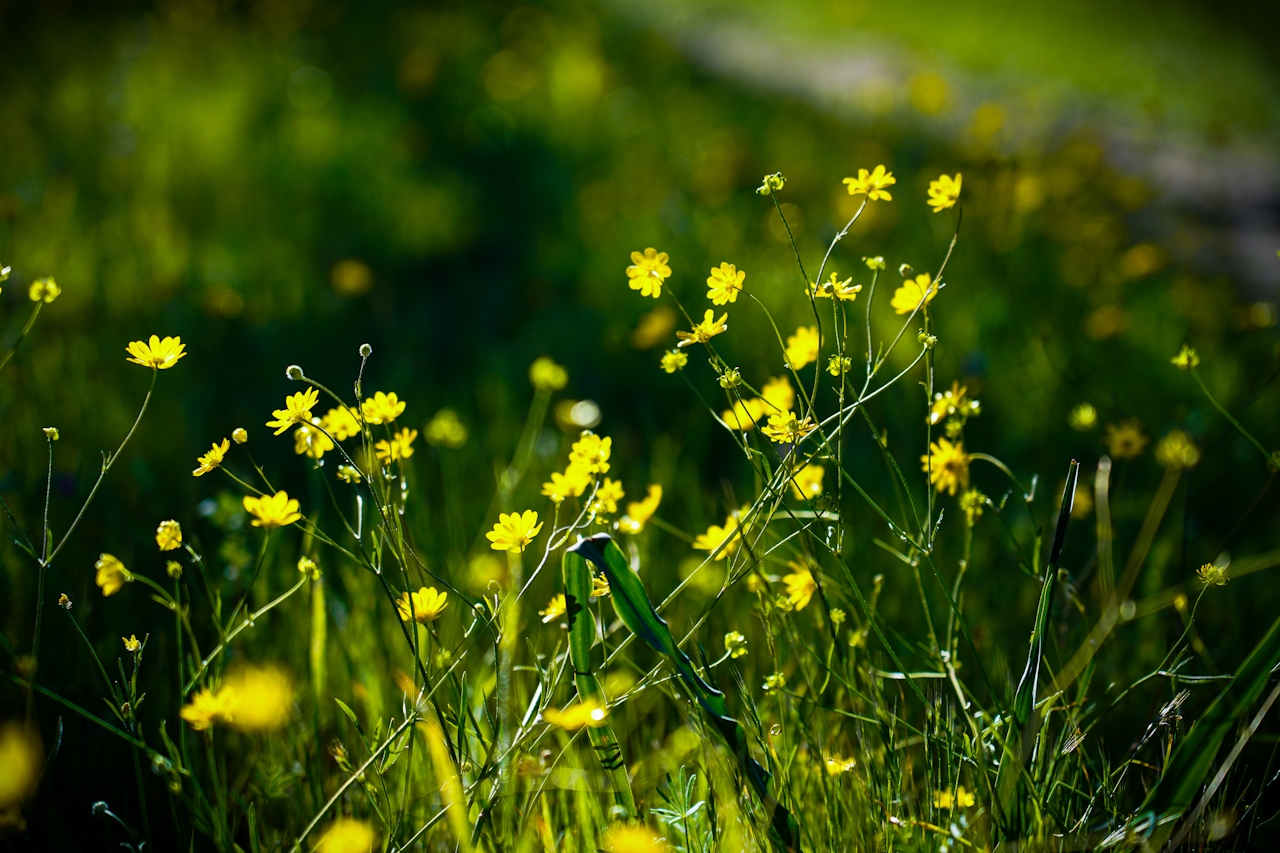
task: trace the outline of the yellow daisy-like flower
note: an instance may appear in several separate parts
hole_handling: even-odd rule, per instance
[[[1138,457],[1142,454],[1150,440],[1144,433],[1140,421],[1134,418],[1124,420],[1120,425],[1108,424],[1104,431],[1103,439],[1108,449],[1110,456],[1116,459],[1129,459]]]
[[[245,496],[242,501],[245,510],[253,516],[252,525],[266,530],[270,530],[295,523],[302,517],[299,511],[299,501],[288,496],[287,492],[280,490],[275,495],[253,496]]]
[[[1157,443],[1154,454],[1157,462],[1166,469],[1181,470],[1193,467],[1200,461],[1200,450],[1188,435],[1180,429],[1174,429]]]
[[[304,391],[295,393],[286,398],[286,408],[273,411],[275,420],[267,422],[267,426],[275,429],[274,435],[280,435],[295,424],[310,425],[312,417],[312,409],[318,401],[318,391],[313,388],[309,388]]]
[[[550,497],[553,502],[559,503],[569,497],[579,497],[590,484],[592,474],[581,465],[572,462],[563,473],[557,472],[552,473],[549,480],[543,484],[541,494]]]
[[[791,489],[797,499],[815,498],[823,494],[823,483],[825,470],[822,465],[810,462],[796,472],[790,482]]]
[[[332,823],[319,842],[316,853],[373,853],[378,837],[372,826],[367,822],[349,818],[340,818]]]
[[[293,690],[291,682],[284,671],[274,666],[244,666],[231,672],[225,680],[222,690],[230,692],[230,699],[225,701],[231,712],[231,718],[225,722],[235,729],[246,732],[268,731],[277,730],[286,724],[292,714]]]
[[[468,431],[454,410],[446,408],[441,410],[427,423],[425,430],[425,439],[430,445],[447,447],[456,449],[465,445],[468,437]]]
[[[416,592],[405,592],[396,603],[397,609],[401,620],[406,622],[411,620],[423,624],[430,622],[438,618],[447,606],[448,593],[438,591],[433,587],[429,588],[424,587]]]
[[[611,453],[612,441],[610,437],[601,437],[588,430],[584,430],[578,440],[571,445],[570,462],[577,465],[584,471],[588,473],[607,473],[610,469],[609,461]]]
[[[816,426],[808,416],[801,420],[794,412],[788,411],[771,415],[767,425],[761,429],[761,433],[776,443],[797,444],[815,430]]]
[[[29,298],[32,302],[52,303],[59,297],[62,291],[51,276],[35,280],[31,285],[28,292]]]
[[[585,726],[594,727],[603,725],[608,713],[607,708],[592,699],[559,710],[551,708],[546,709],[542,715],[545,722],[566,730],[576,730]]]
[[[379,460],[385,464],[391,462],[409,458],[413,455],[414,451],[412,444],[419,432],[409,428],[404,428],[392,436],[391,440],[379,440],[375,445],[375,452]]]
[[[181,708],[180,715],[195,731],[206,731],[216,724],[226,724],[231,722],[235,701],[234,692],[225,686],[217,691],[207,688],[201,690],[193,696],[189,704]]]
[[[535,360],[529,368],[529,377],[532,385],[537,391],[553,392],[564,388],[568,380],[568,372],[564,367],[554,362],[550,357],[542,356]]]
[[[805,366],[817,360],[819,353],[820,336],[818,326],[800,326],[794,334],[787,337],[785,355],[788,363],[793,370],[799,370]]]
[[[649,484],[646,497],[640,502],[628,502],[625,515],[619,520],[619,528],[622,532],[637,534],[641,532],[660,504],[663,494],[662,486],[657,484]]]
[[[980,404],[977,400],[967,399],[967,386],[960,386],[958,381],[953,381],[952,385],[947,391],[936,393],[928,418],[928,423],[934,426],[945,418],[958,415],[964,418],[976,416],[981,412]]]
[[[672,272],[668,265],[669,255],[664,252],[658,252],[650,246],[642,253],[634,250],[631,254],[632,264],[626,268],[630,289],[639,291],[645,297],[651,296],[656,299],[660,297],[662,285]]]
[[[136,633],[127,638],[122,638],[123,644],[127,652],[136,653],[142,649],[142,644],[136,637]]]
[[[913,313],[919,308],[926,306],[934,299],[939,289],[937,282],[932,282],[930,274],[926,272],[918,275],[913,279],[906,279],[902,285],[895,291],[890,303],[895,312],[900,315]]]
[[[817,584],[809,567],[802,563],[795,561],[790,561],[787,566],[794,571],[782,577],[787,590],[786,594],[788,599],[797,611],[804,609],[810,602],[817,589]]]
[[[779,173],[774,173],[764,176],[762,184],[756,191],[759,195],[771,195],[785,187],[785,177]]]
[[[921,456],[922,470],[929,473],[931,483],[940,494],[944,490],[954,497],[958,488],[969,488],[969,468],[971,456],[963,451],[963,442],[952,443],[945,438],[940,438],[930,445],[930,454]]]
[[[322,418],[320,424],[328,434],[338,441],[342,441],[360,434],[361,428],[358,411],[352,407],[343,406],[336,408],[331,408]]]
[[[160,523],[157,529],[155,538],[160,551],[170,551],[178,549],[182,543],[182,533],[180,525],[176,520],[165,520]]]
[[[824,762],[825,769],[828,775],[833,776],[837,776],[853,770],[856,765],[855,759],[833,755],[826,758]]]
[[[132,581],[132,576],[117,557],[108,553],[102,553],[95,564],[95,582],[101,589],[104,597],[108,597],[118,592],[126,582]]]
[[[974,806],[976,802],[974,795],[962,786],[958,786],[953,798],[951,791],[935,791],[933,797],[934,807],[940,809],[951,810],[955,808],[968,808]]]
[[[563,616],[566,612],[566,599],[564,593],[553,595],[545,609],[538,611],[544,624],[548,624]]]
[[[618,502],[626,496],[621,483],[606,477],[597,490],[589,508],[598,514],[611,514],[616,512]]]
[[[523,513],[502,513],[491,531],[487,532],[486,536],[491,542],[491,549],[515,553],[522,553],[539,533],[543,525],[538,520],[538,512],[526,509]]]
[[[700,343],[707,343],[713,337],[727,331],[727,313],[716,319],[713,310],[707,309],[702,321],[694,325],[690,332],[676,331],[677,336],[680,340],[677,346],[681,348]]]
[[[935,213],[951,208],[959,198],[961,191],[962,175],[958,172],[954,179],[945,174],[940,175],[938,179],[930,182],[928,189],[928,204],[933,208]]]
[[[324,454],[335,447],[334,443],[331,439],[321,428],[320,423],[309,425],[305,424],[299,425],[294,433],[294,448],[296,454],[306,456],[313,459],[321,459]],[[312,419],[318,421],[321,419]]]
[[[722,305],[735,302],[739,293],[743,288],[743,284],[745,277],[745,271],[737,270],[736,265],[724,262],[717,268],[712,268],[707,282],[708,288],[707,298],[711,300],[715,305]]]
[[[717,561],[725,559],[735,551],[739,544],[739,537],[741,532],[739,519],[736,514],[730,514],[723,526],[713,525],[709,526],[706,532],[696,536],[692,545],[694,549],[715,553],[719,549],[714,558]]]
[[[858,177],[846,177],[842,182],[847,185],[848,195],[866,194],[870,201],[882,199],[891,201],[892,195],[883,188],[896,184],[896,179],[891,172],[887,172],[884,165],[878,165],[873,171],[869,172],[865,169],[858,169]]]
[[[840,301],[854,301],[862,289],[862,285],[852,285],[852,278],[840,280],[837,272],[832,272],[828,281],[820,283],[815,282],[810,285],[812,295],[816,298],[834,298]]]
[[[662,370],[668,374],[672,374],[682,369],[686,366],[688,359],[687,354],[678,350],[673,350],[663,354],[660,363]]]
[[[184,345],[179,337],[166,337],[162,339],[153,334],[147,343],[140,340],[129,343],[126,348],[130,356],[127,361],[155,369],[168,369],[186,355]]]
[[[199,467],[192,472],[194,476],[199,477],[216,469],[222,464],[225,454],[229,450],[230,442],[224,438],[220,444],[214,443],[208,452],[198,457]]]
[[[379,391],[371,397],[365,399],[362,404],[362,409],[366,422],[373,425],[388,423],[392,422],[405,411],[406,403],[399,400],[394,392],[386,393]]]

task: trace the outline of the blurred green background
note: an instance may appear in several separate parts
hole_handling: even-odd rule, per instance
[[[374,346],[365,388],[399,392],[417,428],[443,406],[459,410],[472,437],[450,462],[423,446],[415,472],[422,549],[437,570],[460,580],[492,505],[492,473],[510,457],[531,395],[524,371],[542,353],[569,367],[568,397],[595,400],[630,498],[653,480],[668,490],[659,516],[689,533],[706,529],[751,492],[748,471],[683,383],[656,368],[674,335],[625,282],[629,252],[652,245],[671,254],[672,285],[688,305],[701,306],[706,270],[726,260],[747,271],[746,283],[791,329],[811,317],[781,222],[755,190],[766,171],[786,174],[785,206],[812,274],[827,242],[854,208],[839,180],[883,162],[899,177],[893,203],[876,203],[832,256],[834,269],[857,275],[864,254],[935,271],[954,228],[954,212],[930,214],[924,188],[941,172],[964,174],[964,229],[936,309],[939,387],[959,379],[984,406],[967,430],[968,447],[1001,457],[1025,482],[1038,475],[1037,521],[1048,521],[1070,457],[1094,470],[1102,431],[1072,432],[1067,411],[1088,400],[1105,424],[1136,416],[1155,439],[1178,425],[1204,448],[1202,464],[1186,477],[1140,582],[1143,596],[1188,579],[1204,561],[1275,548],[1274,474],[1168,361],[1185,340],[1200,350],[1209,387],[1270,446],[1280,405],[1275,297],[1280,275],[1280,65],[1270,4],[919,2],[404,4],[331,0],[181,0],[153,3],[0,3],[0,260],[15,269],[0,298],[0,332],[6,347],[27,315],[26,284],[52,274],[64,289],[0,379],[0,493],[28,527],[36,521],[47,450],[40,426],[61,428],[54,471],[54,528],[64,528],[97,473],[98,448],[114,447],[132,419],[149,377],[124,361],[124,343],[154,333],[183,336],[191,355],[165,374],[140,433],[48,583],[72,596],[92,637],[167,625],[163,612],[123,613],[103,604],[92,585],[92,560],[105,549],[139,570],[162,571],[151,537],[159,519],[177,517],[234,578],[248,556],[222,539],[244,520],[212,507],[226,482],[189,476],[196,456],[237,426],[249,427],[254,455],[292,491],[322,502],[317,481],[261,425],[291,387],[283,372],[293,362],[340,392],[351,388],[361,342]],[[996,657],[1025,641],[1035,595],[996,533],[977,541],[969,602],[978,641]],[[1233,667],[1274,608],[1275,582],[1264,573],[1230,584],[1200,618],[1207,647]],[[860,575],[887,574],[882,608],[906,636],[920,619],[910,580],[870,540],[884,534],[865,505],[848,504],[849,517],[866,524],[849,551]],[[782,370],[766,320],[739,301],[721,348],[756,383]],[[924,451],[924,398],[913,378],[872,408],[901,461]],[[7,541],[0,545],[0,619],[9,637],[29,637],[34,584],[30,565]],[[1149,452],[1115,472],[1116,527],[1125,553],[1161,473]],[[1182,625],[1170,610],[1135,631],[1119,672],[1156,662]],[[688,545],[651,532],[652,582],[664,591],[675,584]],[[852,442],[846,455],[872,491],[892,501],[892,486],[871,442]],[[550,423],[520,500],[529,505],[562,444]],[[1091,521],[1071,534],[1069,570],[1087,579],[1094,545]],[[1009,488],[994,468],[975,466],[975,484],[997,499]],[[694,355],[688,375],[710,395],[714,374]],[[89,706],[87,689],[52,672],[51,681]],[[1033,534],[1024,512],[1009,520],[1025,543]]]

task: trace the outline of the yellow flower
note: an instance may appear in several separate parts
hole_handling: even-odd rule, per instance
[[[192,472],[194,476],[198,477],[216,469],[222,464],[224,457],[230,446],[230,442],[224,438],[220,444],[214,443],[208,452],[198,457],[199,467]]]
[[[954,179],[945,174],[940,175],[938,179],[930,182],[928,189],[928,204],[933,207],[935,213],[951,208],[959,198],[961,191],[962,175],[958,172]]]
[[[313,459],[321,459],[325,453],[334,448],[334,443],[318,424],[312,425],[303,424],[298,426],[294,433],[294,445],[295,453],[299,455],[305,455]]]
[[[582,466],[572,462],[566,469],[564,473],[553,472],[549,481],[544,483],[542,487],[542,494],[551,498],[553,502],[559,503],[568,497],[579,497],[591,483],[591,474]]]
[[[778,412],[790,411],[795,402],[795,392],[786,376],[772,377],[765,382],[761,389],[761,400],[772,410]]]
[[[935,425],[945,418],[957,415],[964,419],[980,414],[980,403],[976,400],[966,399],[967,386],[960,386],[957,381],[953,381],[951,388],[944,392],[937,392],[928,417],[928,424]]]
[[[785,187],[785,178],[779,173],[774,173],[764,176],[761,186],[757,189],[757,193],[763,195],[771,195]]]
[[[1166,469],[1181,470],[1195,466],[1200,458],[1200,451],[1190,437],[1182,430],[1174,429],[1157,443],[1155,450],[1155,457],[1158,463]]]
[[[928,272],[917,275],[914,279],[906,279],[903,284],[895,292],[891,300],[891,306],[898,315],[914,313],[918,308],[926,306],[933,300],[939,289],[937,283],[932,281]]]
[[[166,572],[168,576],[176,580],[182,576],[182,568],[181,564],[174,560],[168,560],[166,563]]]
[[[688,359],[687,354],[678,350],[673,350],[663,354],[660,363],[661,369],[666,373],[671,374],[685,367]]]
[[[862,285],[852,285],[852,277],[841,281],[836,272],[831,272],[828,282],[816,283],[811,283],[810,287],[812,295],[817,298],[834,298],[840,301],[854,301],[862,289]]]
[[[576,730],[585,726],[594,727],[603,725],[608,713],[607,709],[598,702],[591,700],[586,700],[559,710],[552,708],[545,709],[542,716],[545,722],[567,730]]]
[[[571,445],[570,462],[579,466],[584,471],[588,473],[606,473],[611,469],[608,461],[610,457],[612,441],[610,437],[601,438],[589,430],[584,430],[578,440]]]
[[[36,279],[29,288],[29,298],[33,302],[53,303],[61,293],[61,289],[52,277]]]
[[[716,305],[722,305],[735,302],[739,292],[743,289],[743,284],[746,272],[737,270],[735,265],[724,262],[717,268],[711,268],[710,276],[707,280],[708,290],[707,297]]]
[[[318,392],[313,388],[309,388],[304,391],[295,393],[286,397],[286,409],[274,410],[275,420],[267,422],[267,426],[275,429],[275,435],[280,435],[295,424],[310,425],[312,416],[312,409],[318,401]]]
[[[1068,417],[1068,422],[1071,428],[1080,431],[1089,431],[1097,424],[1097,412],[1094,406],[1086,402],[1078,405],[1071,410]]]
[[[130,356],[127,361],[156,369],[168,369],[185,355],[185,345],[181,343],[180,337],[166,337],[162,340],[156,335],[151,335],[149,342],[137,341],[130,342],[126,348]]]
[[[181,708],[180,715],[195,731],[206,731],[216,724],[226,724],[231,721],[235,699],[233,691],[226,686],[217,691],[207,688],[201,690],[192,696],[191,703]]]
[[[297,567],[298,571],[310,580],[315,581],[320,579],[322,573],[315,561],[307,555],[302,555],[297,562]]]
[[[242,501],[244,508],[253,516],[252,525],[268,530],[292,524],[302,517],[299,511],[299,501],[290,497],[282,489],[273,496],[245,496]]]
[[[414,451],[412,444],[418,435],[418,431],[406,427],[393,435],[391,441],[379,440],[375,445],[375,452],[379,460],[385,464],[391,462],[409,458],[413,455]]]
[[[976,800],[973,794],[969,792],[962,786],[957,786],[954,799],[950,791],[935,791],[933,796],[934,808],[950,810],[956,808],[968,808],[975,805]]]
[[[397,396],[394,392],[386,393],[379,391],[371,397],[365,399],[362,404],[362,411],[367,423],[374,425],[392,422],[405,411],[406,403],[398,400]]]
[[[606,477],[598,488],[592,501],[590,509],[599,514],[611,514],[617,512],[617,503],[626,496],[621,483]]]
[[[815,430],[816,426],[808,415],[802,420],[793,412],[788,411],[771,415],[766,426],[761,429],[761,433],[776,443],[795,444],[802,440]]]
[[[696,536],[692,548],[714,553],[719,549],[714,558],[717,562],[731,555],[736,549],[739,543],[738,539],[740,532],[738,515],[734,513],[727,517],[724,526],[713,525],[709,526],[706,532]]]
[[[793,370],[799,370],[808,364],[817,360],[819,353],[819,332],[817,326],[804,326],[797,328],[795,334],[787,337],[785,352],[787,362]]]
[[[707,309],[702,321],[694,325],[690,332],[676,331],[677,336],[680,340],[677,346],[681,348],[699,343],[706,343],[713,337],[727,330],[727,313],[716,319],[713,310]]]
[[[602,598],[610,595],[611,591],[607,578],[599,574],[593,574],[592,579],[592,588],[589,595],[593,598]]]
[[[1182,370],[1189,370],[1196,367],[1200,364],[1200,358],[1196,350],[1188,345],[1184,344],[1180,352],[1171,359],[1171,364]]]
[[[852,758],[845,758],[833,755],[825,759],[824,764],[827,774],[831,776],[837,776],[850,771],[856,766],[856,761]]]
[[[960,509],[965,513],[967,526],[973,527],[977,519],[981,517],[988,499],[983,493],[976,489],[969,489],[961,495],[959,502]],[[1083,496],[1089,493],[1078,489],[1076,495],[1077,502]]]
[[[787,590],[786,594],[788,599],[797,611],[804,609],[810,602],[813,595],[817,590],[817,584],[809,567],[797,561],[790,561],[787,566],[794,571],[782,577]]]
[[[808,463],[796,473],[790,482],[792,491],[797,499],[815,498],[823,494],[823,482],[825,471],[822,465],[815,463]]]
[[[731,659],[738,659],[748,654],[747,641],[744,635],[736,631],[730,631],[725,634],[724,639],[724,644],[726,652]]]
[[[44,755],[36,730],[11,721],[0,728],[0,818],[5,810],[19,806],[33,793],[40,778]]]
[[[637,534],[641,532],[645,525],[654,514],[662,499],[663,490],[660,484],[649,484],[646,498],[641,501],[628,503],[625,514],[619,522],[619,529],[626,533]]]
[[[102,590],[104,597],[109,597],[119,591],[126,582],[132,581],[132,577],[121,561],[116,557],[108,553],[102,553],[95,564],[96,573],[95,582]]]
[[[772,693],[785,689],[786,677],[783,673],[774,672],[766,677],[761,688],[767,693]]]
[[[650,246],[642,253],[634,250],[631,254],[632,264],[626,268],[630,289],[639,291],[645,297],[651,296],[656,299],[660,297],[662,285],[672,272],[668,265],[669,255],[664,252],[658,252]]]
[[[605,853],[668,853],[671,849],[669,845],[651,829],[641,824],[615,824],[605,831],[603,839]]]
[[[1223,586],[1228,582],[1228,578],[1225,569],[1212,563],[1206,563],[1197,570],[1197,577],[1204,586]]]
[[[548,624],[563,616],[566,611],[566,599],[564,593],[553,595],[545,609],[538,611],[544,624]]]
[[[339,818],[333,822],[320,841],[316,853],[372,853],[377,842],[377,835],[371,825],[366,822],[348,818]]]
[[[59,430],[55,427],[47,427],[41,429],[49,441],[58,441],[60,437]]]
[[[535,390],[550,392],[564,388],[568,380],[567,370],[562,366],[555,363],[550,357],[542,356],[535,360],[531,365],[529,371],[529,379]]]
[[[248,440],[248,435],[246,429],[237,427],[232,431],[232,439],[238,444],[245,444]]]
[[[422,587],[418,592],[405,592],[396,604],[401,620],[406,622],[411,620],[423,624],[433,621],[439,617],[447,605],[448,592],[440,592],[433,588]]]
[[[543,525],[538,522],[538,513],[532,510],[526,510],[522,513],[501,513],[498,521],[486,536],[491,542],[491,549],[520,553],[530,544],[540,531]]]
[[[846,356],[832,355],[829,359],[827,367],[828,373],[834,377],[838,377],[850,371],[852,364],[852,359]]]
[[[886,264],[884,258],[880,256],[870,257],[864,256],[862,259],[867,267],[872,270],[881,270],[886,268]]]
[[[866,194],[871,201],[882,199],[891,201],[892,195],[883,188],[896,184],[896,178],[882,165],[878,165],[872,172],[859,168],[857,178],[849,177],[843,179],[843,183],[847,185],[848,195]]]
[[[1120,425],[1108,424],[1104,431],[1103,439],[1111,456],[1116,459],[1127,459],[1139,457],[1144,451],[1149,439],[1143,432],[1141,423],[1136,418],[1125,419]]]
[[[940,494],[944,490],[954,497],[958,488],[969,488],[969,468],[971,457],[963,451],[963,442],[951,443],[945,438],[940,438],[930,446],[930,454],[921,456],[922,470],[929,473],[931,482]]]
[[[733,408],[723,411],[722,420],[732,429],[739,431],[747,431],[753,428],[755,424],[765,413],[766,404],[763,400],[758,399],[739,400],[734,403]]]
[[[452,448],[460,448],[466,443],[468,436],[467,430],[454,410],[447,408],[440,410],[428,423],[425,428],[425,441],[434,446],[442,446]]]
[[[135,633],[128,638],[122,638],[122,641],[126,650],[131,653],[135,653],[141,650],[142,646],[141,642],[137,640]]]
[[[342,441],[360,434],[361,428],[358,411],[352,407],[343,406],[329,409],[321,420],[320,424],[327,433],[335,440]]]
[[[170,551],[178,549],[182,542],[182,533],[179,523],[175,520],[161,521],[157,529],[155,538],[160,551]]]
[[[350,484],[355,484],[361,482],[361,474],[357,469],[349,465],[339,465],[335,473],[338,478],[344,482]]]
[[[222,691],[230,691],[230,698],[226,701],[232,716],[225,722],[232,727],[245,732],[276,730],[286,724],[291,713],[293,690],[289,678],[282,670],[274,666],[251,666],[245,665],[227,676]]]

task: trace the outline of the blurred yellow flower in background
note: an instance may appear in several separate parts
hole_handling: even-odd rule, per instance
[[[61,293],[61,289],[52,277],[46,277],[35,280],[30,286],[28,291],[29,299],[33,302],[53,303]]]
[[[1157,462],[1164,468],[1174,470],[1183,470],[1197,465],[1200,459],[1200,450],[1188,435],[1180,429],[1174,429],[1157,443],[1154,453]]]
[[[418,434],[418,431],[406,427],[394,434],[390,440],[379,440],[375,445],[375,452],[379,460],[384,463],[397,461],[411,457],[414,452],[412,445]]]
[[[930,445],[930,454],[921,456],[923,471],[929,473],[931,482],[939,493],[946,491],[954,497],[958,488],[969,488],[969,468],[971,457],[963,451],[963,442],[952,443],[945,438],[940,438]]]
[[[797,328],[795,334],[788,336],[786,340],[785,355],[787,362],[793,370],[799,370],[810,363],[817,360],[819,353],[820,338],[818,326],[802,326]]]
[[[206,731],[216,724],[227,724],[231,720],[235,699],[233,691],[226,687],[216,691],[206,688],[199,691],[191,697],[191,702],[180,709],[180,717],[187,722],[195,731]]]
[[[127,361],[156,369],[168,369],[187,354],[180,337],[166,337],[162,339],[153,334],[148,342],[134,341],[128,344],[126,349],[130,356]]]
[[[288,496],[287,492],[280,490],[273,495],[255,496],[244,496],[242,502],[245,510],[253,516],[252,525],[269,531],[275,528],[292,524],[302,517],[299,511],[299,501]]]
[[[320,428],[319,424],[304,424],[298,426],[294,433],[294,450],[297,455],[304,455],[313,459],[321,459],[324,454],[335,447],[334,443],[330,437]]]
[[[650,246],[642,253],[634,250],[631,254],[632,264],[626,268],[630,289],[639,291],[645,297],[651,296],[656,299],[660,297],[662,285],[672,272],[668,265],[669,257],[666,252],[658,252]]]
[[[823,483],[825,470],[822,465],[815,463],[808,463],[793,475],[790,484],[793,493],[798,499],[815,498],[823,494]]]
[[[529,375],[530,381],[535,390],[547,392],[558,391],[566,386],[568,379],[568,372],[564,367],[553,361],[550,357],[542,356],[535,360],[529,368]]]
[[[360,434],[361,429],[359,414],[355,409],[345,406],[329,409],[321,420],[320,425],[335,440],[342,441]]]
[[[969,792],[962,786],[957,786],[954,797],[950,791],[935,791],[933,796],[934,808],[950,810],[956,808],[968,808],[975,805],[976,800],[973,794]]]
[[[537,612],[541,615],[543,624],[548,624],[563,616],[566,612],[566,597],[562,592],[553,596],[549,601],[546,608]]]
[[[1141,422],[1135,418],[1129,418],[1118,424],[1108,424],[1104,430],[1103,440],[1107,447],[1110,456],[1116,459],[1129,459],[1138,457],[1143,453],[1150,440],[1144,433]]]
[[[179,523],[174,520],[161,521],[157,529],[155,538],[160,551],[172,551],[180,547],[182,542],[182,532]]]
[[[618,502],[626,496],[621,483],[606,477],[597,490],[591,503],[590,510],[600,514],[611,514],[616,512]]]
[[[685,367],[688,359],[687,354],[678,350],[675,350],[664,353],[660,361],[660,365],[663,371],[669,374],[672,374]]]
[[[538,522],[538,512],[526,509],[523,513],[500,513],[498,523],[485,535],[491,542],[491,549],[506,551],[513,553],[521,553],[539,533],[543,525]]]
[[[425,439],[430,445],[447,447],[456,449],[465,445],[468,437],[468,431],[453,409],[445,408],[437,412],[425,427]]]
[[[737,514],[732,514],[727,517],[724,526],[712,525],[703,533],[696,536],[692,545],[694,549],[714,552],[722,548],[713,558],[718,561],[722,560],[731,555],[739,544],[737,540],[740,533],[739,526],[739,519]]]
[[[543,718],[545,722],[563,729],[572,731],[587,726],[595,727],[603,725],[608,713],[607,708],[595,701],[588,700],[560,709],[548,708],[543,711]]]
[[[316,853],[372,853],[377,842],[378,835],[369,823],[351,818],[339,818],[333,822],[320,840]]]
[[[131,581],[132,577],[121,561],[113,555],[108,553],[102,553],[95,564],[95,582],[102,590],[104,597],[108,597],[119,591],[125,583]]]
[[[794,571],[782,577],[787,590],[787,597],[797,611],[804,609],[810,602],[813,595],[817,590],[817,584],[810,568],[802,562],[789,560],[788,567]]]
[[[40,777],[44,756],[37,731],[17,722],[9,722],[0,727],[0,812],[19,806],[33,793]]]
[[[623,532],[634,534],[639,534],[656,511],[662,499],[663,493],[662,486],[657,484],[649,484],[646,497],[641,501],[628,503],[625,514],[619,522],[619,529]]]

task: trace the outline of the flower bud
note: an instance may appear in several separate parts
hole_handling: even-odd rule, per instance
[[[295,364],[296,365],[291,365],[286,368],[286,377],[291,380],[300,380],[304,378],[304,374],[302,368]]]
[[[42,429],[49,441],[58,441],[60,436],[59,430],[55,427],[47,427]]]
[[[367,358],[371,356],[372,352],[371,345],[367,343],[363,343],[359,348],[359,353],[362,358]]]
[[[233,430],[232,435],[233,440],[238,444],[245,444],[248,440],[247,432],[243,427],[239,427]]]

